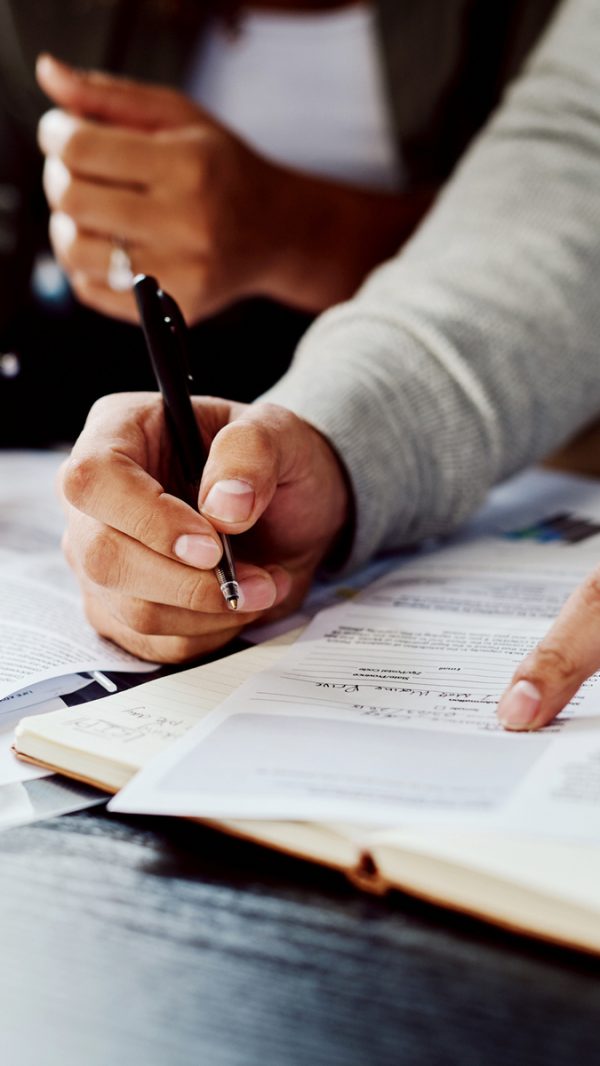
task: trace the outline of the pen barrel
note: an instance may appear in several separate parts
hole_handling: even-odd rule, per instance
[[[148,275],[137,275],[133,286],[145,338],[154,373],[162,395],[166,425],[173,452],[169,490],[175,492],[193,508],[198,511],[198,490],[208,453],[196,417],[190,393],[190,377],[186,338],[187,333],[185,323],[177,304],[169,294],[160,289],[155,278]],[[221,560],[215,572],[223,595],[230,609],[237,609],[241,592],[236,579],[235,564],[227,536],[220,534],[223,551]]]
[[[229,539],[226,535],[222,534],[220,536],[223,549],[223,554],[219,563],[215,568],[215,573],[218,580],[222,593],[226,599],[234,598],[238,599],[240,595],[240,591],[238,583],[236,579],[235,567]]]

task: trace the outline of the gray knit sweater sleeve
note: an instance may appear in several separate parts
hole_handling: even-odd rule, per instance
[[[327,435],[347,466],[357,501],[357,526],[350,565],[359,565],[378,549],[394,547],[453,528],[470,514],[492,484],[551,450],[600,413],[600,3],[596,0],[567,0],[482,134],[476,139],[417,234],[396,258],[374,271],[354,299],[324,314],[307,334],[287,375],[263,397],[291,409]]]

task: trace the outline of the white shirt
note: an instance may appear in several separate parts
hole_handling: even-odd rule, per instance
[[[313,13],[247,11],[242,14],[239,33],[234,35],[216,21],[199,44],[187,85],[189,95],[266,157],[299,170],[374,189],[398,189],[403,181],[393,140],[381,70],[376,35],[375,14],[370,4],[362,3],[338,10]]]

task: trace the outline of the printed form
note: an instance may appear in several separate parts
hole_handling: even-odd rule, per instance
[[[274,818],[393,825],[416,823],[467,823],[600,840],[600,703],[596,677],[588,682],[556,723],[537,734],[507,734],[496,721],[495,707],[517,664],[543,634],[568,594],[594,565],[600,552],[600,488],[595,482],[538,474],[529,476],[535,490],[513,516],[510,498],[494,514],[495,534],[474,530],[453,546],[414,557],[346,603],[323,611],[271,668],[248,680],[218,708],[151,764],[112,803],[114,809],[219,818]]]
[[[85,619],[77,584],[62,555],[60,544],[64,519],[54,488],[58,467],[64,456],[57,452],[7,452],[0,455],[0,785],[42,776],[45,772],[19,762],[10,751],[14,726],[26,710],[41,713],[63,707],[60,696],[73,692],[90,682],[78,673],[93,670],[133,670],[143,672],[155,669],[153,664],[143,663],[108,641],[99,637]]]

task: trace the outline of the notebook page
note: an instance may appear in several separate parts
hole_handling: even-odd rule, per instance
[[[518,883],[537,892],[578,904],[600,913],[600,847],[559,841],[535,840],[499,832],[491,834],[448,829],[419,827],[385,831],[373,835],[370,844],[372,853],[382,866],[382,872],[392,881],[402,874],[402,852],[408,851],[449,861],[463,868],[483,871],[500,880]]]
[[[181,736],[252,674],[270,667],[298,635],[297,631],[221,659],[104,698],[93,703],[39,717],[31,716],[22,719],[16,730],[16,748],[27,753],[26,736],[30,735],[74,751],[78,751],[127,766],[133,773],[177,737]]]

